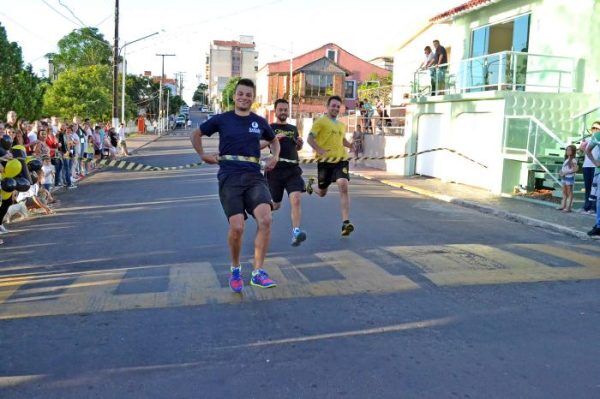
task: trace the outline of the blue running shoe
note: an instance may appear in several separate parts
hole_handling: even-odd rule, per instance
[[[294,228],[293,230],[291,246],[299,246],[302,242],[306,240],[306,232],[298,228]]]
[[[239,267],[231,267],[231,274],[229,280],[229,285],[232,290],[237,293],[241,292],[243,289],[243,281],[241,275],[241,266],[237,266]]]
[[[259,269],[252,272],[252,276],[250,281],[250,285],[262,288],[268,288],[275,287],[276,285],[275,281],[272,280],[267,273],[267,272],[262,269]]]

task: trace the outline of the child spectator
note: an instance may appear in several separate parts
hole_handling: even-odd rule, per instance
[[[48,191],[50,191],[52,187],[55,180],[56,169],[54,165],[52,165],[50,158],[46,156],[42,158],[43,163],[42,168],[42,173],[40,181],[43,187]]]
[[[575,158],[576,152],[576,148],[573,144],[566,147],[565,154],[565,160],[559,174],[562,184],[562,199],[561,206],[556,209],[566,212],[571,212],[571,209],[573,201],[573,188],[575,180],[575,174],[578,169],[577,161]]]

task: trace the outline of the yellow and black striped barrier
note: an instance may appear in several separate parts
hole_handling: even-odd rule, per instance
[[[278,161],[299,164],[313,164],[321,162],[332,163],[343,161],[387,160],[394,160],[417,156],[428,153],[440,151],[447,151],[457,155],[475,164],[487,169],[487,166],[455,150],[441,147],[412,153],[384,156],[339,157],[321,158],[304,158],[297,160],[292,160],[281,158]],[[196,168],[205,164],[205,162],[200,162],[168,167],[162,167],[122,160],[112,160],[105,159],[101,160],[96,160],[96,165],[121,169],[131,171],[170,171]],[[243,156],[229,155],[218,156],[220,161],[238,161],[262,164],[263,162],[260,158]],[[84,158],[78,158],[88,163],[95,160]]]

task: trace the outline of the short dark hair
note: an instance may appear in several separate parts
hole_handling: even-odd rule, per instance
[[[436,39],[432,41],[434,42],[432,43],[436,43],[440,44],[440,41]]]
[[[274,104],[274,108],[277,108],[278,104],[284,104],[289,105],[289,102],[287,100],[283,99],[277,99]]]
[[[428,50],[431,51],[431,47],[430,46],[426,46],[424,49],[424,50]]]
[[[252,88],[254,93],[256,93],[256,88],[254,83],[251,79],[243,78],[239,80],[234,89],[234,91],[237,91],[238,86],[244,86]]]
[[[340,102],[341,104],[342,102],[342,100],[340,96],[334,95],[335,96],[330,96],[327,101],[327,106],[329,106],[331,102],[331,101],[335,100]]]

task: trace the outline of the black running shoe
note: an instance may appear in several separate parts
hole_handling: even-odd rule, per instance
[[[309,177],[306,183],[305,189],[306,191],[309,195],[313,194],[314,191],[312,187],[315,181],[315,178],[313,177]]]
[[[342,228],[341,235],[344,236],[348,236],[354,231],[354,227],[352,223],[348,221],[347,221],[343,223]]]
[[[600,227],[596,226],[594,226],[588,233],[587,232],[588,236],[600,236]]]

